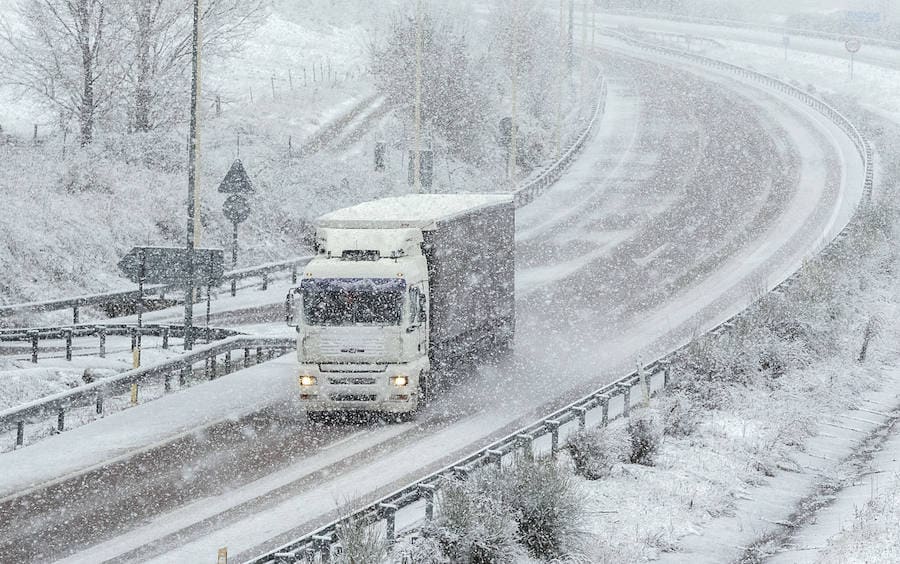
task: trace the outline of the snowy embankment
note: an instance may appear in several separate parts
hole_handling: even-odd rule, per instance
[[[818,88],[829,99],[838,99],[879,149],[880,179],[875,191],[877,208],[831,259],[811,261],[788,293],[765,297],[729,332],[716,339],[702,339],[683,356],[681,380],[657,408],[680,417],[695,407],[691,433],[667,435],[654,466],[619,465],[607,479],[581,484],[590,500],[588,525],[599,540],[599,560],[661,560],[707,562],[772,557],[775,562],[819,561],[890,561],[895,558],[897,515],[893,502],[900,494],[896,473],[898,438],[887,439],[900,410],[900,352],[896,322],[900,298],[893,276],[897,268],[900,219],[893,204],[900,172],[895,163],[900,127],[879,123],[879,116],[899,118],[898,71],[857,63],[855,82],[846,79],[846,61],[816,54],[792,53],[786,63],[781,49],[726,41],[726,48],[705,53]],[[857,104],[876,112],[878,117],[853,108]]]

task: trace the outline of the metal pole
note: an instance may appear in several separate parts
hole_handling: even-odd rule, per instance
[[[510,182],[514,181],[516,169],[517,137],[517,118],[516,114],[517,110],[517,76],[518,72],[517,68],[518,58],[518,14],[517,3],[513,1],[512,6],[513,11],[512,56],[512,73],[511,96],[512,107],[511,118],[511,133],[507,171],[507,176]]]
[[[199,145],[198,120],[200,84],[199,69],[200,46],[199,35],[200,0],[194,0],[192,46],[192,79],[188,181],[188,207],[186,247],[187,279],[185,290],[184,350],[192,350],[193,341],[192,323],[193,319],[194,280],[194,255],[195,241],[199,234],[195,215],[197,206],[197,156]]]
[[[422,21],[422,9],[421,0],[416,0],[416,80],[415,103],[414,146],[414,185],[417,193],[422,193],[421,180],[420,160],[421,150],[421,117],[422,95],[422,58],[423,54]]]
[[[233,225],[232,256],[232,270],[236,269],[237,260],[238,244],[238,224],[236,221]],[[233,298],[236,294],[236,278],[232,278],[231,283],[231,295]]]
[[[133,351],[133,368],[139,368],[141,364],[142,316],[144,308],[144,281],[146,274],[146,262],[145,249],[142,248],[140,253],[141,255],[141,260],[138,283],[139,299],[137,309],[137,326],[136,345]]]
[[[555,153],[556,158],[559,158],[561,150],[561,133],[562,111],[562,100],[564,92],[564,84],[566,75],[563,69],[565,30],[565,0],[560,0],[560,16],[559,54],[557,62],[557,70],[559,74],[557,83],[558,85],[554,135]]]

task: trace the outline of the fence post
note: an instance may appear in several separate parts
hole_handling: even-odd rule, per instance
[[[169,348],[169,338],[170,330],[169,326],[162,326],[160,330],[161,330],[162,343],[162,347],[164,350]]]
[[[99,338],[99,354],[101,358],[106,358],[106,330],[105,326],[99,326],[97,330]]]
[[[388,544],[393,544],[395,539],[396,517],[396,513],[399,509],[398,505],[386,503],[380,503],[379,505],[384,514],[384,516],[386,523],[386,529],[385,538]]]
[[[244,358],[243,367],[245,368],[249,366],[251,362],[250,358],[251,356],[251,352],[250,348],[244,348]]]
[[[259,364],[263,362],[263,348],[261,347],[257,347],[256,350],[256,364]]]
[[[630,412],[630,403],[631,383],[625,383],[623,384],[619,384],[619,387],[622,392],[623,400],[623,417],[628,417]]]
[[[101,415],[102,415],[103,411],[103,397],[102,392],[97,394],[95,405],[96,414]]]
[[[64,429],[65,421],[65,412],[63,408],[59,408],[57,415],[57,431],[61,433]]]
[[[33,363],[38,363],[38,352],[39,336],[37,331],[29,331],[28,334],[31,340],[31,346],[32,350],[31,361]]]
[[[192,368],[191,364],[186,366],[182,367],[179,373],[179,387],[184,387],[187,379],[192,373]]]
[[[231,371],[231,352],[230,350],[225,352],[224,359],[224,374],[228,375]]]
[[[526,434],[522,434],[518,435],[518,440],[522,443],[524,456],[529,460],[533,459],[534,454],[533,451],[533,436]]]
[[[545,423],[551,430],[551,455],[554,459],[558,453],[559,447],[559,429],[561,425],[559,421],[555,420],[546,420]]]
[[[323,564],[330,562],[331,558],[330,552],[331,548],[332,538],[326,535],[314,535],[313,539],[318,546],[318,551]]]
[[[64,330],[64,334],[66,346],[66,360],[71,362],[72,358],[72,352],[73,330],[69,329]]]
[[[584,431],[586,427],[586,415],[587,409],[583,407],[577,406],[571,409],[578,414],[579,426],[579,430]]]
[[[16,447],[21,447],[24,443],[24,421],[17,421],[16,428],[17,426],[16,437]]]
[[[433,520],[434,516],[434,497],[435,487],[430,484],[419,484],[418,488],[425,500],[425,518],[429,521]]]
[[[664,369],[663,378],[663,389],[668,388],[668,387],[670,383],[671,373],[671,369],[670,365],[667,364]]]
[[[609,404],[610,396],[607,394],[600,394],[601,408],[601,424],[604,428],[608,425],[609,419]]]
[[[168,393],[171,392],[171,383],[172,375],[171,371],[167,371],[164,376],[164,393]]]
[[[77,305],[73,306],[73,324],[78,324],[79,322],[79,307],[80,306]]]
[[[216,378],[217,367],[216,364],[216,359],[215,355],[208,359],[208,363],[207,366],[209,367],[208,376],[209,379],[212,380]]]
[[[262,275],[262,291],[266,291],[268,287],[268,274],[269,273],[265,272]]]

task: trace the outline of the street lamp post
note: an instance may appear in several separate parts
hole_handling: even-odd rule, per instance
[[[200,49],[199,26],[200,9],[199,0],[194,0],[192,44],[192,79],[188,179],[188,187],[186,245],[186,272],[184,328],[184,350],[191,350],[193,343],[193,311],[195,259],[194,252],[196,240],[199,234],[196,218],[197,207],[197,161],[199,145],[198,124],[198,112],[200,85],[199,69]]]

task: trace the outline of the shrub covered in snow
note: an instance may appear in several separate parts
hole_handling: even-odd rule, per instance
[[[629,462],[653,467],[655,461],[655,457],[662,444],[663,436],[663,425],[659,415],[654,409],[647,408],[633,411],[627,420],[626,427],[630,442]]]
[[[617,465],[627,460],[628,440],[620,426],[609,426],[611,427],[580,430],[568,436],[565,447],[573,463],[575,474],[589,480],[595,480],[608,477]]]
[[[337,526],[337,537],[341,546],[341,552],[332,560],[337,564],[381,563],[388,557],[388,547],[383,537],[377,529],[371,526],[367,526],[361,519],[348,519]]]
[[[658,409],[663,421],[663,434],[674,437],[684,437],[693,434],[701,420],[702,410],[690,395],[681,390],[677,390],[673,393],[664,396],[659,400]]]

